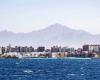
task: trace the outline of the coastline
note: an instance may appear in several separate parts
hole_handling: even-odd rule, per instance
[[[11,58],[5,57],[0,57],[0,59],[74,59],[72,60],[77,59],[84,59],[82,60],[87,59],[100,59],[100,57],[70,57],[58,58],[43,58],[37,57],[39,58],[29,57],[21,57],[23,58],[13,57],[12,58],[10,57]]]

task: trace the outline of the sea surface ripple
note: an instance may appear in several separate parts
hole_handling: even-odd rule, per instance
[[[100,80],[100,59],[0,59],[0,80]]]

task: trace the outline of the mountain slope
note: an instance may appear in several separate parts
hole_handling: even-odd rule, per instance
[[[89,33],[81,30],[77,30],[71,29],[67,27],[60,24],[56,24],[58,23],[54,24],[44,29],[38,31],[34,31],[29,33],[20,33],[16,34],[11,32],[5,31],[0,32],[0,43],[1,43],[0,45],[8,45],[10,43],[13,45],[22,45],[22,46],[27,45],[36,46],[34,47],[41,46],[47,46],[60,45],[67,46],[80,47],[81,45],[89,43],[90,44],[99,44],[100,42],[100,35],[92,35]]]

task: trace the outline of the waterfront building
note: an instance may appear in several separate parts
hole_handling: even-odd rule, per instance
[[[15,46],[15,52],[21,52],[20,47],[21,46]]]
[[[61,50],[61,52],[68,52],[68,47],[62,47]]]
[[[45,52],[51,52],[51,49],[45,49]]]
[[[5,52],[5,47],[1,47],[1,53],[4,54]]]
[[[11,52],[11,45],[9,44],[5,49],[6,54],[7,53]]]
[[[70,54],[74,54],[75,53],[75,49],[73,48],[68,48],[68,51]]]
[[[28,49],[28,52],[34,52],[34,49],[31,45]]]
[[[100,45],[83,45],[83,51],[89,53],[95,53],[93,52],[98,53],[100,54]]]
[[[2,47],[0,47],[0,54],[2,54]]]
[[[45,51],[45,47],[42,46],[37,48],[37,52],[44,52]]]
[[[64,58],[65,57],[65,53],[63,52],[53,52],[52,54],[52,58]]]
[[[76,51],[76,54],[82,54],[82,50],[83,52],[82,48],[78,48]]]
[[[61,47],[56,46],[52,46],[54,47],[51,47],[51,52],[61,52]]]

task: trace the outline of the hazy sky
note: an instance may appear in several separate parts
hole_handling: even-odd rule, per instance
[[[63,24],[71,28],[77,29],[81,29],[89,32],[93,34],[100,34],[100,0],[0,0],[0,31],[5,29],[10,31],[17,32],[29,32],[35,30],[41,29],[47,27],[47,26],[52,24],[57,23]]]

